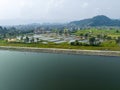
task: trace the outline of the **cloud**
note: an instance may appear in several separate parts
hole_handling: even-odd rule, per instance
[[[95,15],[102,14],[106,15],[110,17],[116,18],[120,18],[119,16],[120,16],[119,10],[120,6],[120,0],[0,0],[0,19],[13,19],[20,20],[18,19],[25,20],[39,20],[41,22],[47,22],[51,21],[58,22],[63,22],[67,21],[78,20],[95,16]]]
[[[12,17],[12,18],[16,18],[19,17],[20,13],[19,11],[20,11],[21,5],[19,1],[16,1],[16,0],[10,0],[8,1],[8,0],[0,0],[0,11],[1,13],[0,13],[0,19],[7,19],[7,18],[11,18]],[[17,4],[16,3],[17,3]],[[15,16],[14,15],[15,15]],[[13,17],[14,16],[14,17]]]
[[[85,1],[81,7],[84,8],[88,7],[89,4],[86,2]]]
[[[65,0],[58,0],[60,1],[56,0],[34,0],[36,1],[32,1],[28,3],[24,3],[22,9],[21,10],[21,14],[22,18],[31,18],[36,19],[43,18],[41,19],[49,17],[49,15],[52,11],[57,9],[61,7],[62,7],[62,5],[64,1]]]

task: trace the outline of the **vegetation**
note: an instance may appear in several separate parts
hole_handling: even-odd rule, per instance
[[[96,50],[120,50],[120,29],[118,28],[113,28],[109,27],[103,28],[98,27],[86,28],[79,28],[81,29],[75,28],[69,29],[69,27],[65,27],[57,26],[58,28],[52,26],[50,27],[44,27],[45,29],[50,30],[51,30],[52,33],[55,33],[60,35],[64,34],[65,36],[63,37],[69,37],[69,33],[71,35],[73,35],[79,39],[74,40],[76,41],[75,42],[67,43],[69,42],[58,44],[51,42],[47,42],[47,44],[41,42],[45,42],[43,40],[39,41],[39,38],[36,40],[40,42],[34,42],[34,38],[29,38],[29,36],[33,35],[36,30],[36,34],[37,33],[36,29],[32,28],[28,28],[30,30],[26,30],[24,29],[28,29],[24,27],[25,28],[21,30],[21,28],[15,27],[0,27],[0,46],[11,46],[26,47],[30,47],[47,48],[56,48],[73,49],[79,49]],[[8,42],[8,39],[16,38],[17,36],[21,36],[21,40],[17,40],[10,42]],[[43,28],[39,27],[38,26],[38,30],[42,30],[43,32]],[[89,41],[87,42],[81,42],[85,40]],[[26,37],[23,40],[23,38],[25,35]]]
[[[70,49],[75,49],[90,50],[110,50],[119,51],[120,50],[120,46],[117,45],[115,41],[107,41],[98,46],[92,46],[85,44],[78,44],[77,40],[75,45],[72,45],[67,43],[57,44],[53,43],[43,44],[39,42],[40,43],[24,43],[16,42],[12,43],[14,42],[10,43],[3,40],[0,40],[0,46],[9,46],[24,47],[30,47],[45,48],[55,48]]]
[[[72,25],[83,27],[90,26],[91,27],[95,27],[100,26],[98,27],[105,26],[120,26],[120,20],[118,19],[115,20],[103,15],[99,15],[92,18],[86,19],[85,19],[78,21],[74,21],[69,24]]]
[[[107,38],[109,36],[113,38],[119,37],[120,35],[120,30],[114,28],[108,29],[101,29],[93,28],[89,28],[91,29],[78,30],[75,34],[78,36],[86,36],[84,35],[89,36],[93,36],[101,38]]]

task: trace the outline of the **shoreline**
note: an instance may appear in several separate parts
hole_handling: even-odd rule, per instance
[[[120,56],[120,51],[111,51],[97,50],[81,50],[77,49],[79,50],[75,49],[65,49],[51,48],[42,48],[28,47],[21,47],[7,46],[0,46],[0,50],[7,50],[22,51],[30,52],[45,53],[50,53],[61,54],[65,54],[80,55],[88,55],[103,56]]]

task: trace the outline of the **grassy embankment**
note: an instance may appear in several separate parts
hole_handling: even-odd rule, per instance
[[[54,48],[67,49],[75,49],[88,50],[109,50],[116,51],[120,51],[120,47],[118,46],[107,46],[109,47],[103,46],[71,46],[70,44],[66,43],[58,44],[50,43],[46,44],[38,43],[30,43],[32,44],[26,43],[10,43],[0,40],[0,46],[9,46],[22,47],[31,47],[44,48]]]

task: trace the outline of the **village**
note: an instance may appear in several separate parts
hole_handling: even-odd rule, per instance
[[[119,35],[119,31],[114,29],[112,30],[106,30],[108,29],[104,30],[105,31],[95,28],[96,29],[92,28],[83,30],[78,30],[75,32],[74,33],[70,32],[70,30],[66,28],[61,31],[63,32],[61,32],[58,30],[47,30],[43,28],[36,28],[33,33],[28,33],[20,35],[16,35],[16,36],[11,38],[11,37],[6,40],[9,43],[13,43],[28,44],[32,44],[36,43],[41,44],[50,46],[48,45],[52,44],[57,45],[61,45],[62,48],[62,44],[66,44],[67,47],[67,45],[76,46],[102,46],[102,47],[111,45],[112,47],[115,46],[119,45],[120,41]]]
[[[73,35],[68,32],[67,33],[67,29],[64,33],[60,34],[58,32],[54,32],[45,30],[38,29],[36,30],[35,30],[33,34],[29,34],[16,36],[16,38],[9,38],[8,37],[7,42],[12,43],[16,42],[27,43],[37,43],[48,44],[50,41],[50,43],[59,44],[66,43],[70,44],[76,41],[78,41],[80,43],[84,43],[89,44],[89,39],[84,37],[85,36],[79,36]]]

